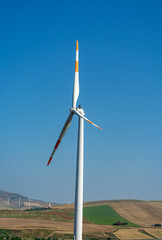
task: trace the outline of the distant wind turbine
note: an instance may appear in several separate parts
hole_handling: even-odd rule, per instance
[[[29,199],[29,210],[30,208],[30,197]]]
[[[73,95],[72,106],[70,110],[70,113],[66,122],[58,139],[54,148],[47,164],[48,165],[49,165],[55,152],[58,147],[64,136],[71,124],[72,119],[75,113],[79,118],[78,133],[78,140],[77,159],[76,178],[75,199],[75,208],[74,229],[74,240],[81,240],[82,238],[82,225],[83,205],[83,162],[84,142],[84,120],[85,120],[93,125],[98,128],[101,129],[100,127],[93,123],[84,116],[85,115],[84,111],[81,107],[80,104],[78,108],[76,106],[79,95],[79,51],[78,40],[76,43],[76,52],[75,73],[75,77],[74,82]]]

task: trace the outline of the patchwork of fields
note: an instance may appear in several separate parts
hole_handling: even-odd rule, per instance
[[[74,209],[60,209],[54,208],[56,209],[37,211],[38,210],[33,211],[29,211],[11,210],[6,210],[0,211],[0,218],[17,218],[32,219],[43,220],[60,221],[64,221],[73,222],[74,220]],[[127,226],[137,227],[138,225],[135,224],[122,217],[111,207],[107,205],[102,205],[100,206],[84,207],[83,211],[84,223],[90,223],[106,225],[112,225],[118,221],[123,222],[127,224]]]
[[[154,223],[162,223],[162,202],[153,202],[124,200],[122,201],[108,201],[85,203],[84,206],[84,225],[83,227],[84,239],[96,238],[101,239],[109,239],[107,238],[116,239],[151,239],[162,238],[162,228],[155,228],[151,226]],[[13,232],[18,236],[24,238],[33,239],[37,237],[45,238],[58,236],[58,238],[63,239],[72,238],[74,217],[74,205],[57,206],[51,209],[43,210],[33,210],[29,211],[13,210],[0,210],[0,229],[6,229]],[[118,222],[126,224],[124,225],[117,226],[113,224]]]

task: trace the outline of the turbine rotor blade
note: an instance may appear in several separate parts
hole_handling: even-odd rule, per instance
[[[72,109],[73,114],[74,113],[85,120],[93,125],[98,128],[102,130],[102,128],[101,128],[89,120],[80,113],[79,112],[78,110],[74,109]]]
[[[79,96],[79,45],[77,40],[76,43],[76,54],[75,69],[75,77],[74,81],[73,94],[72,107],[75,108],[76,108],[76,104]]]
[[[72,118],[74,114],[71,112],[66,122],[65,123],[60,135],[56,143],[51,155],[47,164],[47,167],[49,165],[52,159],[54,154],[58,147],[65,134],[69,128],[71,124]]]

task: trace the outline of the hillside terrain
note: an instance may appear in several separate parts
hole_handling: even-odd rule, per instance
[[[23,209],[21,210],[31,207],[46,207],[46,208],[50,206],[51,207],[55,206],[58,204],[54,202],[51,203],[47,202],[46,202],[39,200],[29,199],[29,197],[26,197],[20,194],[8,192],[1,190],[0,191],[0,209]],[[30,204],[29,202],[30,200]]]
[[[133,200],[108,200],[106,201],[85,202],[83,207],[88,207],[106,205],[110,206],[122,217],[133,223],[143,227],[150,227],[152,224],[159,223],[162,225],[162,201],[153,201]],[[74,208],[73,204],[68,204],[57,206],[57,208],[63,209],[70,208]]]
[[[123,239],[158,239],[162,238],[162,227],[154,227],[153,224],[162,224],[162,202],[160,201],[122,200],[114,200],[110,201],[106,201],[88,202],[84,203],[83,216],[83,239]],[[64,239],[72,239],[73,235],[74,219],[74,204],[67,204],[54,206],[53,204],[49,209],[49,203],[37,200],[32,200],[31,209],[28,208],[28,198],[17,194],[12,194],[0,191],[0,203],[1,207],[0,214],[0,233],[7,234],[3,239],[9,238],[9,236],[17,236],[26,239],[44,238]],[[9,196],[13,201],[10,207],[10,209],[6,201]],[[24,206],[18,206],[18,199],[20,198]]]
[[[133,200],[116,200],[112,201],[105,201],[91,202],[85,203],[84,207],[85,206],[91,206],[104,205],[108,205],[112,207],[118,214],[129,221],[134,223],[138,225],[146,227],[158,222],[162,225],[162,201],[151,201]]]

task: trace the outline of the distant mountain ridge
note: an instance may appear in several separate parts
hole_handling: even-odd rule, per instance
[[[43,207],[47,208],[48,207],[53,207],[57,205],[59,205],[55,202],[45,202],[41,200],[30,199],[30,198],[17,193],[13,193],[1,190],[0,191],[0,209],[23,209],[30,208]]]

